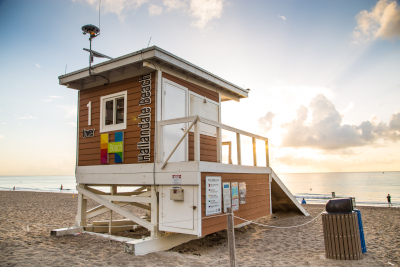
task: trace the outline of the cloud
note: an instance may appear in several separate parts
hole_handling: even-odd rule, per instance
[[[46,102],[50,102],[54,99],[62,99],[65,97],[61,96],[49,96],[49,98],[48,99],[44,99],[41,101]]]
[[[77,115],[77,109],[76,105],[58,105],[57,107],[61,108],[65,113],[65,117],[69,118],[70,117],[76,117]]]
[[[77,127],[77,124],[72,122],[68,123],[65,123],[70,127],[68,128],[73,128]]]
[[[104,10],[104,13],[113,13],[117,14],[120,19],[124,19],[124,13],[132,9],[137,9],[141,6],[149,1],[150,0],[103,0],[101,3],[101,9]],[[85,2],[87,3],[98,10],[99,4],[98,0],[71,0],[74,2]]]
[[[287,153],[286,155],[274,158],[274,164],[278,164],[279,165],[281,164],[291,166],[310,166],[314,165],[318,163],[315,159],[304,157],[298,156],[296,153],[292,152],[291,153]]]
[[[191,0],[190,4],[190,8],[189,12],[192,17],[196,18],[196,21],[192,22],[192,25],[201,29],[205,27],[208,22],[215,18],[220,18],[222,14],[223,10],[223,4],[225,0]]]
[[[162,7],[152,4],[149,7],[148,12],[149,10],[149,15],[152,16],[160,15],[161,14],[163,9],[162,8]]]
[[[353,33],[354,38],[356,43],[369,41],[377,38],[392,39],[397,37],[400,38],[400,9],[398,6],[396,1],[390,0],[380,0],[373,9],[369,13],[366,9],[358,13],[355,18],[357,22],[357,25]]]
[[[261,129],[266,132],[270,131],[272,127],[272,119],[277,115],[269,111],[266,115],[260,118],[259,118],[258,122]]]
[[[340,113],[345,114],[347,113],[354,108],[354,103],[351,101],[347,107]]]
[[[278,17],[285,21],[286,19],[286,17],[285,16],[281,16],[279,15]]]
[[[217,18],[220,18],[222,14],[225,0],[163,0],[162,4],[165,6],[167,11],[176,10],[181,9],[187,14],[195,19],[191,25],[201,29],[205,28],[208,23]],[[159,1],[153,0],[102,0],[101,9],[106,13],[114,13],[118,15],[120,19],[123,19],[130,9],[139,9],[143,4],[149,3],[148,11],[150,16],[160,15],[163,11],[162,7],[158,5]],[[83,2],[88,4],[98,10],[98,0],[71,0],[74,2]]]
[[[163,3],[165,7],[166,5],[168,11],[176,9],[186,8],[187,4],[185,3],[188,1],[184,0],[164,0]]]
[[[15,115],[13,116],[19,118],[17,119],[29,120],[34,119],[38,119],[36,118],[38,117],[34,116],[28,114],[24,116]]]
[[[319,94],[311,100],[308,108],[302,105],[297,109],[297,118],[281,126],[288,131],[282,136],[282,147],[307,147],[325,150],[335,150],[368,145],[372,144],[382,139],[397,142],[400,138],[400,113],[393,114],[389,124],[377,121],[377,118],[362,122],[360,125],[342,124],[342,115],[336,109],[332,102],[323,95]],[[307,121],[311,112],[311,120]]]
[[[37,68],[41,68],[41,66],[37,63],[35,63],[35,65]]]

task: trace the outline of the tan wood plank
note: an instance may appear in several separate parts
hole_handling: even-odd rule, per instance
[[[339,213],[336,217],[336,220],[338,232],[339,243],[340,253],[340,258],[341,260],[345,260],[344,247],[343,234],[343,230],[345,229],[342,229],[341,216]]]
[[[347,232],[345,218],[344,214],[341,214],[340,217],[340,221],[342,229],[343,246],[344,252],[344,258],[345,260],[349,260],[349,254],[348,243]]]

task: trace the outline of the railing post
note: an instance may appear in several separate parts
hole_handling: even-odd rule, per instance
[[[241,141],[240,134],[238,133],[236,133],[237,150],[237,157],[238,165],[242,165],[241,156]]]
[[[269,153],[268,140],[265,140],[265,144],[266,160],[266,167],[270,167],[269,158]]]
[[[220,163],[222,162],[221,157],[222,159],[222,142],[221,129],[220,127],[216,127],[217,137],[217,162]]]
[[[194,123],[194,161],[200,161],[200,134],[199,127],[200,129],[199,121],[196,121],[195,125]]]
[[[238,165],[242,165],[242,145],[240,141],[240,133],[236,133],[236,145],[238,161]]]
[[[256,140],[253,136],[252,140],[253,150],[253,158],[254,166],[257,166],[257,162],[256,149]]]

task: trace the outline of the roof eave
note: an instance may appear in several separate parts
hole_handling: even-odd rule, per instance
[[[184,72],[190,73],[194,76],[207,81],[216,86],[221,87],[235,94],[240,98],[248,98],[248,91],[221,78],[191,63],[168,52],[156,46],[154,46],[113,59],[91,66],[96,74],[99,74],[114,70],[122,67],[143,62],[153,60],[162,64],[168,64]],[[59,83],[62,85],[67,85],[82,79],[89,77],[89,67],[59,76]]]

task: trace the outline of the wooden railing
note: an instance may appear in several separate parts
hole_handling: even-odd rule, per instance
[[[241,135],[247,136],[252,138],[253,152],[253,162],[254,166],[257,166],[256,143],[257,139],[261,140],[265,142],[266,166],[269,167],[269,161],[268,138],[247,132],[236,128],[213,121],[208,119],[197,116],[192,116],[188,117],[178,118],[174,119],[161,121],[158,122],[158,149],[157,153],[158,157],[158,162],[162,162],[162,158],[163,138],[163,127],[167,125],[171,125],[181,123],[191,123],[189,127],[185,131],[183,135],[174,148],[168,156],[160,169],[164,169],[168,161],[184,139],[188,134],[191,128],[194,128],[194,161],[200,161],[200,136],[199,123],[203,123],[207,125],[213,126],[216,128],[217,148],[217,162],[220,163],[222,162],[222,140],[221,131],[222,129],[236,133],[237,153],[237,157],[238,165],[242,165],[241,150]]]

